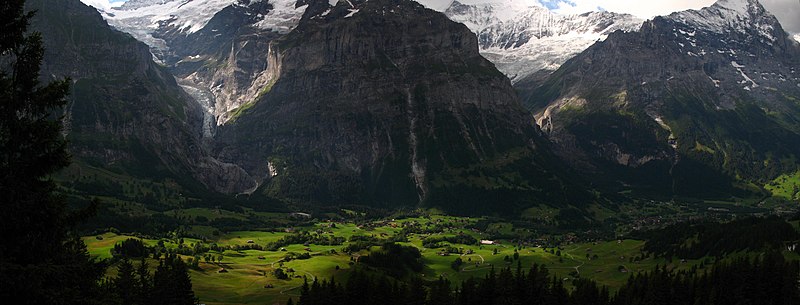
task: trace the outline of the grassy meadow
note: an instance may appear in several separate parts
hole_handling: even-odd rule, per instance
[[[231,248],[253,244],[264,246],[291,234],[286,232],[238,231],[223,233],[204,240],[183,237],[183,244],[191,248],[196,244],[215,245],[226,250],[209,252],[200,256],[213,255],[216,259],[212,262],[202,259],[196,269],[190,269],[194,290],[202,304],[284,304],[291,297],[297,298],[304,279],[329,279],[333,277],[338,281],[346,280],[350,270],[360,265],[350,263],[360,255],[369,255],[368,249],[349,254],[343,251],[352,236],[357,235],[386,239],[400,233],[403,227],[412,224],[422,228],[438,228],[436,233],[408,233],[408,241],[399,243],[419,248],[425,266],[421,275],[424,279],[433,280],[444,277],[456,285],[471,277],[483,277],[492,269],[521,266],[527,270],[533,263],[544,264],[568,285],[571,279],[577,277],[590,278],[613,289],[622,285],[631,274],[652,270],[656,265],[668,263],[661,259],[646,258],[632,263],[631,257],[639,256],[644,242],[633,240],[610,241],[587,243],[566,243],[558,248],[545,248],[536,244],[516,245],[506,240],[497,240],[492,245],[439,243],[436,248],[424,248],[424,238],[467,234],[478,240],[487,239],[488,233],[464,227],[476,223],[476,219],[442,216],[432,216],[394,220],[382,220],[359,225],[351,222],[318,222],[306,227],[287,227],[287,231],[307,231],[313,234],[342,237],[348,240],[339,246],[289,244],[276,251],[258,250],[231,250]],[[134,236],[105,233],[98,236],[83,237],[91,255],[100,259],[110,259],[113,245]],[[492,223],[486,230],[501,234],[511,234],[518,231],[509,223]],[[177,239],[145,239],[144,243],[150,247],[162,243],[165,248],[177,248],[181,241]],[[193,216],[216,217],[213,213],[198,208],[173,212]],[[310,253],[310,259],[284,260],[288,253]],[[289,279],[282,280],[275,277],[273,272],[277,267],[287,271]],[[672,262],[673,267],[684,268],[697,262]],[[461,258],[464,263],[456,270],[450,266],[456,258]],[[443,254],[443,248],[456,247],[461,253]],[[107,273],[112,277],[116,271],[112,266]],[[149,265],[154,268],[156,261],[150,258]],[[518,261],[513,258],[518,252]]]

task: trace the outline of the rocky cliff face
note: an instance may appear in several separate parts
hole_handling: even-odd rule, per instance
[[[114,26],[133,35],[151,46],[153,52],[181,79],[181,83],[207,92],[215,98],[209,110],[217,124],[225,124],[239,108],[253,102],[264,84],[260,79],[265,72],[266,57],[261,51],[273,40],[286,34],[295,27],[308,6],[305,0],[130,0],[120,7],[103,12],[104,17]],[[536,82],[536,73],[551,73],[567,60],[617,30],[632,31],[639,28],[642,21],[632,16],[607,12],[594,12],[577,15],[561,15],[553,13],[539,4],[521,0],[513,0],[500,3],[464,4],[454,1],[435,8],[454,21],[463,23],[478,36],[480,53],[495,64],[521,90],[527,93],[527,87]],[[329,1],[329,8],[337,2]]]
[[[543,170],[537,146],[544,142],[531,125],[529,116],[519,103],[508,79],[478,53],[478,41],[468,28],[414,2],[401,0],[339,1],[334,7],[326,1],[311,1],[298,27],[286,36],[269,44],[267,83],[256,102],[219,130],[217,150],[220,159],[238,164],[262,180],[262,190],[276,196],[331,203],[353,203],[414,205],[420,202],[444,202],[448,199],[466,199],[472,203],[486,198],[465,198],[476,192],[491,197],[495,192],[508,191],[511,205],[518,204],[522,194],[528,194],[528,203],[547,197],[533,180],[558,181]],[[456,201],[445,204],[466,206],[470,204]]]
[[[245,172],[233,165],[222,163],[211,158],[200,139],[202,116],[201,108],[181,89],[167,70],[153,62],[152,56],[147,46],[127,35],[112,29],[95,10],[75,0],[28,0],[28,8],[38,10],[32,28],[43,33],[46,48],[42,74],[53,78],[69,77],[73,80],[72,93],[65,114],[65,125],[71,151],[77,163],[104,168],[120,173],[154,179],[169,178],[187,186],[196,185],[198,181],[207,187],[218,191],[235,192],[252,187],[254,183]]]
[[[723,195],[732,193],[731,183],[762,182],[781,173],[796,170],[797,166],[793,156],[800,150],[800,106],[797,102],[800,92],[800,75],[796,69],[800,60],[800,48],[782,29],[778,21],[755,0],[721,0],[709,8],[677,13],[646,22],[639,32],[613,34],[604,42],[598,43],[565,64],[540,86],[525,103],[536,113],[537,122],[557,144],[562,156],[593,173],[621,177],[619,185],[648,187],[667,185],[660,193]]]
[[[267,53],[271,41],[286,34],[294,28],[308,5],[293,1],[257,1],[241,0],[230,5],[217,12],[202,29],[188,34],[184,29],[167,23],[159,28],[153,35],[167,41],[171,47],[166,62],[183,82],[209,91],[216,98],[212,111],[218,125],[224,124],[233,116],[236,110],[254,102],[262,88],[269,85],[265,82],[268,72]]]
[[[103,12],[104,17],[114,26],[131,34],[150,45],[153,53],[178,78],[181,85],[188,87],[205,106],[207,137],[211,137],[216,126],[227,122],[236,110],[253,102],[262,88],[267,85],[263,81],[267,66],[266,50],[271,41],[286,34],[296,26],[307,6],[304,1],[286,0],[200,0],[193,1],[177,0],[164,1],[132,0],[119,7]]]

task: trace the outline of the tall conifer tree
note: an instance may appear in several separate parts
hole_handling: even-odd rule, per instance
[[[43,55],[41,34],[27,32],[29,22],[34,13],[24,11],[24,0],[0,0],[0,195],[0,275],[0,300],[25,300],[25,304],[90,304],[95,302],[102,267],[91,260],[82,241],[70,230],[79,216],[67,212],[65,200],[55,193],[56,187],[49,176],[68,165],[69,159],[60,121],[53,117],[53,113],[64,106],[70,80],[61,80],[42,85],[39,79],[40,66]]]

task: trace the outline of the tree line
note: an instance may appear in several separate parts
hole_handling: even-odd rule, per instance
[[[794,227],[783,219],[775,216],[761,218],[753,217],[735,220],[727,223],[719,223],[706,221],[698,223],[680,223],[661,229],[637,233],[630,237],[645,240],[644,252],[668,258],[676,257],[684,259],[697,259],[706,256],[712,256],[719,257],[727,254],[745,250],[758,251],[765,249],[782,249],[787,242],[795,243],[800,239],[800,235]]]
[[[741,258],[715,264],[709,268],[674,271],[662,266],[652,271],[631,276],[618,292],[611,294],[608,289],[591,280],[579,278],[571,281],[572,288],[566,288],[564,280],[551,274],[545,266],[535,264],[525,272],[518,263],[516,270],[505,268],[498,273],[493,268],[486,277],[468,279],[454,289],[449,281],[443,277],[431,282],[424,282],[416,277],[407,282],[398,281],[383,275],[371,275],[363,270],[357,270],[343,283],[336,282],[334,278],[304,283],[297,305],[375,304],[396,305],[404,304],[425,305],[514,305],[531,304],[554,305],[678,305],[685,304],[726,305],[730,304],[777,305],[800,304],[800,289],[797,284],[800,268],[797,261],[786,261],[779,252],[769,252],[753,259]],[[287,304],[294,305],[294,300],[290,299]]]
[[[197,299],[194,294],[186,265],[178,255],[169,255],[159,260],[154,273],[150,273],[148,263],[144,258],[140,260],[137,267],[127,258],[121,260],[117,266],[117,276],[103,281],[101,285],[103,298],[102,303],[113,305],[142,305],[146,304],[159,305],[190,305],[197,304]]]

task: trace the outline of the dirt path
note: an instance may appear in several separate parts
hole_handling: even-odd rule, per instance
[[[472,256],[478,256],[481,260],[481,264],[485,263],[485,260],[483,256],[479,254],[464,254],[462,255],[461,256],[461,257]]]
[[[571,260],[575,262],[579,262],[581,264],[573,267],[548,267],[548,269],[573,269],[575,270],[577,274],[581,274],[579,268],[585,265],[587,261],[581,260],[575,259],[575,258],[570,252],[576,251],[581,249],[581,247],[574,247],[576,248],[569,249],[565,249],[562,253],[563,255],[568,257]]]

